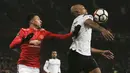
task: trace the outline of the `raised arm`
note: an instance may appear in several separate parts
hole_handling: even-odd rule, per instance
[[[46,38],[49,39],[53,38],[60,39],[66,39],[71,37],[72,35],[72,33],[71,32],[67,34],[57,34],[47,31],[45,32],[47,33]]]

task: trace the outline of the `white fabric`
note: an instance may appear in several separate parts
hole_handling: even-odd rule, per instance
[[[50,60],[46,60],[46,61],[43,68],[45,72],[50,73],[61,73],[60,67],[61,63],[59,59],[48,59]]]
[[[18,66],[18,73],[40,73],[39,68],[31,67],[21,64],[16,65]]]
[[[91,38],[92,28],[88,27],[89,26],[84,25],[84,22],[88,19],[89,19],[93,20],[93,16],[91,15],[89,15],[85,14],[87,15],[83,14],[85,15],[80,15],[76,18],[74,20],[71,28],[71,32],[74,31],[75,26],[80,25],[81,25],[81,30],[80,28],[79,34],[77,38],[73,37],[72,38],[73,41],[70,47],[70,49],[75,50],[77,50],[75,51],[83,55],[87,56],[91,56]]]

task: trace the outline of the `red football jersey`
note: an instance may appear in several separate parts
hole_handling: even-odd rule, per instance
[[[46,29],[38,29],[30,28],[24,29],[26,28],[21,28],[19,32],[12,42],[11,41],[10,48],[14,48],[18,46],[20,46],[21,50],[20,57],[18,61],[18,64],[23,64],[28,66],[35,67],[39,68],[40,66],[40,55],[41,42],[45,40],[44,39],[48,38],[49,39],[51,38],[64,39],[68,38],[72,36],[72,33],[71,32],[67,34],[61,35],[63,34],[55,34],[45,30]],[[22,39],[24,38],[29,34],[31,33],[34,33],[33,37],[27,42],[22,43]],[[40,44],[36,45],[30,43],[32,40],[32,42],[35,41],[39,41],[40,43]]]

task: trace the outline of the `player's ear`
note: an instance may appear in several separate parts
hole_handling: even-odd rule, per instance
[[[30,20],[29,23],[32,24],[35,22],[32,20]]]

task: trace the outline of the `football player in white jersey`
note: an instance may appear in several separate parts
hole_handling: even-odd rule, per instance
[[[98,53],[99,53],[109,59],[113,59],[114,57],[112,52],[108,50],[101,50],[93,48],[91,48],[91,37],[92,29],[94,29],[100,32],[101,32],[101,33],[106,40],[113,40],[114,38],[113,34],[93,21],[93,16],[88,14],[87,11],[84,6],[80,4],[76,4],[71,7],[71,11],[76,17],[73,22],[72,24],[71,31],[74,31],[75,27],[78,26],[80,27],[80,29],[78,33],[74,36],[72,38],[73,41],[70,47],[70,50],[68,56],[68,60],[69,66],[68,73],[79,73],[80,71],[84,71],[86,73],[101,73],[100,69],[97,64],[93,57],[91,56],[91,52]]]
[[[60,59],[57,58],[57,51],[52,51],[52,52],[51,56],[53,57],[48,60],[46,60],[46,61],[43,68],[46,73],[61,73],[60,65],[61,65]]]

